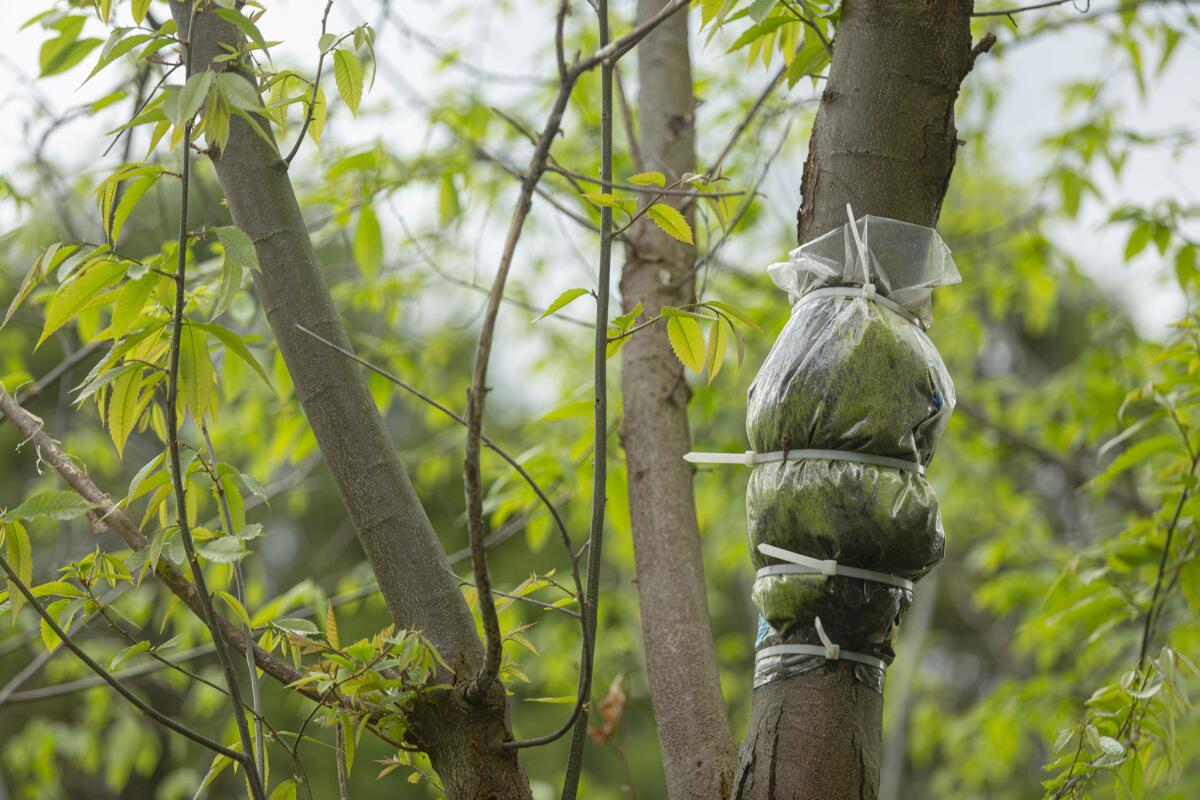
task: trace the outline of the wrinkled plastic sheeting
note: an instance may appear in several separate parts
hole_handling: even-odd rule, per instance
[[[774,681],[782,680],[820,669],[836,668],[836,662],[831,662],[820,656],[796,654],[790,654],[756,660],[753,682],[753,688],[758,688]],[[885,671],[873,666],[852,662],[842,662],[849,665],[856,681],[882,695],[886,679]]]
[[[948,247],[934,229],[893,219],[867,215],[855,221],[866,248],[870,279],[881,293],[929,325],[931,321],[930,293],[934,288],[961,282],[961,277],[953,261]],[[826,287],[864,285],[864,268],[850,228],[848,223],[791,251],[788,261],[773,265],[767,270],[778,287],[788,292],[793,303],[813,290]]]
[[[808,295],[821,288],[862,286],[866,275],[879,293],[925,324],[929,323],[931,289],[961,281],[946,246],[933,229],[869,215],[855,222],[868,252],[867,274],[848,224],[793,251],[788,262],[770,267],[771,276],[797,306],[749,389],[746,430],[756,453],[806,449],[851,451],[928,465],[955,405],[954,385],[938,352],[920,326],[891,309],[860,296]],[[756,551],[762,542],[809,556],[917,581],[944,556],[944,535],[936,493],[920,472],[848,461],[809,459],[758,464],[747,489],[747,519],[752,559],[757,569],[781,563]],[[911,590],[873,581],[812,573],[760,574],[754,582],[753,599],[764,621],[756,649],[782,644],[820,644],[813,620],[819,617],[829,638],[845,650],[874,656],[891,664],[896,627],[913,599]],[[755,686],[812,670],[828,663],[822,656],[786,655],[756,661]],[[854,663],[854,675],[860,682],[882,692],[884,670]]]
[[[785,326],[752,383],[748,394],[747,433],[756,453],[805,448],[858,451],[927,464],[956,404],[953,384],[939,353],[922,330],[891,310],[860,297],[820,296],[802,301]]]

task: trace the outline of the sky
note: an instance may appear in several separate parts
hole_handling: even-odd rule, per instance
[[[1104,38],[1086,26],[1075,26],[1009,50],[1002,58],[983,57],[976,63],[979,76],[1003,81],[1006,88],[993,122],[998,159],[1019,179],[1030,180],[1046,166],[1048,155],[1037,143],[1062,124],[1057,86],[1069,79],[1090,79],[1110,73],[1114,54],[1106,52]],[[500,12],[488,2],[470,14],[463,5],[417,0],[391,5],[404,24],[446,49],[460,49],[466,61],[483,70],[516,75],[545,75],[552,22],[546,3],[514,3],[516,11]],[[0,54],[0,174],[11,170],[45,129],[45,115],[32,127],[28,123],[38,107],[61,111],[108,93],[112,84],[99,78],[80,89],[81,71],[34,82],[38,51],[46,36],[36,25],[17,33],[17,29],[41,4],[0,2],[0,28],[4,45]],[[1182,313],[1184,300],[1161,280],[1168,272],[1151,248],[1131,266],[1123,265],[1124,231],[1105,226],[1105,211],[1085,202],[1079,222],[1055,228],[1055,237],[1075,250],[1085,271],[1119,299],[1144,334],[1161,337],[1168,323]],[[1200,44],[1185,40],[1168,72],[1153,82],[1151,95],[1139,102],[1133,86],[1113,85],[1113,91],[1129,98],[1125,126],[1151,134],[1195,125],[1200,107]],[[1164,148],[1135,155],[1118,183],[1103,177],[1099,183],[1110,201],[1149,202],[1171,198],[1195,204],[1200,183],[1200,154],[1194,149],[1177,157]],[[275,0],[262,24],[266,38],[281,41],[275,60],[302,68],[314,66],[324,0]],[[423,114],[413,109],[406,92],[379,79],[364,103],[389,111],[337,124],[338,140],[368,142],[379,136],[392,141],[419,140],[424,131]],[[379,45],[425,97],[435,97],[438,88],[463,79],[461,72],[439,71],[428,49],[404,34],[397,24],[379,25]],[[803,163],[801,149],[793,148],[791,157],[776,162],[763,188],[779,226],[792,225]],[[97,169],[93,139],[101,133],[100,123],[80,119],[55,131],[51,150],[76,170]],[[341,32],[370,17],[376,24],[380,5],[372,0],[336,0],[328,29]],[[517,83],[488,82],[489,97],[499,107],[521,90]],[[696,61],[725,58],[722,47],[697,44],[693,50]],[[989,26],[1004,39],[1011,29],[1002,17]],[[0,224],[12,225],[12,210],[0,209]],[[771,252],[760,257],[764,266],[783,255]],[[1074,13],[1069,6],[1049,12],[1065,17]],[[765,76],[751,75],[755,93]],[[154,13],[165,15],[165,5],[155,2]],[[524,110],[532,120],[542,116],[537,110]],[[618,11],[633,7],[631,2],[617,2]]]

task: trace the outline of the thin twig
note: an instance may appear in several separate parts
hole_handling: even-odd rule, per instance
[[[229,748],[193,730],[153,708],[139,698],[86,653],[61,627],[52,615],[48,613],[2,555],[0,555],[0,567],[54,634],[86,665],[124,698],[156,722],[210,750],[245,765],[253,764],[246,754]]]
[[[971,17],[993,17],[997,16],[1010,17],[1018,13],[1055,7],[1070,3],[1074,5],[1078,0],[1047,0],[1049,1],[1020,7],[991,11],[975,11],[971,12]],[[1076,9],[1081,14],[1086,14],[1090,9],[1090,0],[1085,0],[1085,8],[1079,9],[1076,5]]]
[[[267,783],[265,745],[262,722],[263,716],[263,709],[260,683],[257,675],[253,652],[248,647],[244,652],[251,693],[251,699],[255,722],[255,737],[260,778],[265,787]],[[236,535],[231,512],[224,486],[218,471],[216,453],[206,424],[201,419],[200,426],[208,454],[210,475],[218,498],[220,515],[227,536],[232,537]],[[240,561],[234,561],[233,570],[236,598],[245,610],[247,600],[246,586]],[[253,629],[248,619],[244,625],[245,634],[247,641],[254,641]]]
[[[593,364],[594,376],[593,496],[589,539],[586,602],[581,608],[586,620],[585,633],[587,648],[585,663],[581,664],[577,707],[584,706],[590,700],[597,634],[600,573],[606,505],[607,479],[607,338],[613,223],[611,206],[601,208],[601,225]],[[610,184],[613,176],[612,116],[613,112],[613,62],[604,62],[601,73],[601,179]],[[563,800],[575,800],[582,772],[583,752],[587,735],[588,717],[586,711],[575,718],[562,793]],[[599,41],[603,50],[609,39],[608,1],[599,0],[598,17]]]
[[[186,301],[186,267],[188,243],[189,184],[190,180],[192,121],[185,122],[181,146],[181,191],[172,335],[170,344],[165,415],[167,442],[176,506],[178,529],[193,576],[205,622],[211,633],[229,692],[244,759],[247,782],[254,800],[265,800],[266,796],[256,764],[251,736],[244,713],[240,687],[224,640],[191,533],[186,500],[186,476],[182,475],[179,438],[178,399],[181,349]],[[184,43],[184,82],[191,79],[193,50],[191,39],[196,20],[196,6],[192,7]],[[199,420],[203,415],[203,409],[192,409]]]
[[[324,63],[328,50],[322,47],[317,66],[315,78],[312,87],[311,97],[307,105],[305,118],[295,143],[284,160],[285,164],[290,165],[294,157],[296,156],[314,116],[314,111],[317,100]],[[333,0],[328,0],[323,15],[321,25],[321,34],[322,40],[327,33],[327,23],[333,4]]]

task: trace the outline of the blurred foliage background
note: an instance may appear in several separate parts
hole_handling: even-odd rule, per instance
[[[943,502],[948,558],[919,588],[888,677],[883,797],[1027,798],[1102,757],[1140,703],[1139,746],[1100,764],[1088,796],[1200,796],[1200,720],[1184,699],[1200,682],[1188,659],[1200,659],[1195,473],[1197,365],[1192,299],[1196,291],[1197,205],[1164,179],[1160,194],[1131,201],[1122,188],[1131,168],[1187,162],[1196,127],[1156,126],[1150,108],[1161,83],[1195,111],[1197,95],[1179,96],[1176,72],[1198,63],[1196,18],[1186,2],[1145,2],[1078,13],[1067,6],[1033,16],[980,18],[977,35],[994,30],[1001,42],[967,81],[958,116],[965,140],[940,225],[965,282],[936,293],[933,337],[955,378],[961,403],[930,474]],[[360,353],[453,408],[461,408],[486,287],[529,142],[519,128],[537,129],[554,92],[551,2],[415,4],[336,2],[342,30],[367,20],[377,30],[375,83],[355,117],[332,97],[320,143],[306,142],[292,172],[341,315]],[[240,360],[216,353],[219,408],[211,427],[216,452],[267,487],[270,500],[246,511],[265,530],[246,562],[249,613],[317,619],[332,599],[343,642],[376,633],[388,620],[250,286],[226,312],[272,380],[269,388]],[[208,754],[147,724],[66,653],[48,657],[29,608],[0,626],[0,798],[192,798],[209,766]],[[591,337],[584,299],[536,325],[532,320],[561,290],[594,285],[596,236],[539,198],[519,255],[501,320],[487,428],[559,501],[573,530],[585,530],[590,500]],[[149,140],[141,128],[101,155],[156,75],[120,63],[74,92],[99,50],[69,73],[69,89],[37,82],[38,61],[5,53],[8,128],[20,134],[0,173],[0,299],[5,306],[36,257],[52,242],[103,238],[93,190],[122,162],[141,159]],[[724,187],[749,192],[729,232],[706,212],[697,225],[703,295],[745,310],[763,329],[711,384],[695,374],[691,417],[697,449],[744,449],[744,392],[790,310],[763,270],[793,246],[798,180],[821,81],[802,77],[774,90],[726,161]],[[609,697],[612,727],[590,744],[583,793],[589,799],[664,796],[645,678],[619,430],[609,440],[611,472],[595,698]],[[48,290],[39,289],[0,333],[0,380],[13,392],[85,349],[86,354],[26,404],[115,498],[162,448],[152,429],[135,430],[119,458],[94,404],[75,405],[72,392],[104,350],[100,309],[85,312],[35,350]],[[743,505],[745,472],[712,468],[696,475],[710,609],[735,735],[747,724],[754,629]],[[373,375],[371,389],[457,571],[468,576],[461,468],[462,428]],[[733,3],[726,23],[695,35],[700,162],[712,160],[782,63],[739,43],[748,3]],[[506,630],[526,624],[529,647],[506,645],[524,680],[509,680],[518,738],[554,728],[569,706],[535,701],[572,695],[578,660],[577,626],[538,607],[514,601],[501,614]],[[537,499],[497,458],[484,457],[494,583],[509,591],[533,575],[566,575],[566,560]],[[996,125],[997,108],[1026,89],[1006,69],[1022,48],[1058,37],[1100,57],[1080,76],[1038,90],[1057,99],[1036,109],[1043,137],[1032,169],[1017,170]],[[154,642],[181,635],[172,655],[212,681],[220,670],[201,648],[207,633],[150,581],[113,602],[126,623]],[[233,729],[221,694],[138,655],[119,665],[153,703],[230,739]],[[111,533],[96,541],[86,520],[39,520],[29,524],[36,584],[95,550],[122,552]],[[285,39],[276,60],[311,75],[323,2],[273,2],[259,25],[269,40]],[[575,172],[598,174],[598,76],[587,75],[575,92],[554,158]],[[367,735],[357,750],[351,796],[432,797],[419,760],[376,781],[390,750]],[[35,491],[61,487],[9,424],[0,423],[0,507],[14,508]],[[179,198],[160,181],[124,225],[123,252],[153,255],[171,238]],[[229,224],[219,188],[205,159],[196,159],[192,226]],[[537,798],[557,796],[566,744],[524,752]],[[103,664],[128,645],[103,619],[78,617],[72,630]],[[311,705],[265,681],[267,715],[283,730],[296,730]],[[301,750],[318,798],[335,792],[331,749],[308,743]],[[555,202],[585,221],[599,216],[560,175],[543,183]],[[594,48],[590,11],[581,7],[568,23],[571,51]],[[1160,609],[1143,671],[1119,684],[1138,663],[1147,610]],[[211,797],[238,796],[237,781],[223,774],[206,790]],[[627,138],[617,135],[617,176],[632,174]],[[638,80],[631,61],[622,65],[622,90],[632,98]],[[283,749],[271,746],[272,774],[291,774]],[[208,251],[199,273],[218,275],[220,255]],[[328,745],[334,734],[318,715],[312,734]],[[214,500],[200,492],[200,518],[216,515]],[[563,596],[547,584],[532,595],[550,602]],[[20,14],[72,5],[43,1]],[[283,142],[297,135],[295,107]],[[92,14],[87,34],[104,36]],[[615,4],[627,25],[631,3]]]

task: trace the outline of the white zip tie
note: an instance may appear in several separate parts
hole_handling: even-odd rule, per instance
[[[767,566],[757,571],[758,576],[764,576],[795,574],[820,574],[828,576],[845,576],[894,586],[910,591],[914,588],[913,582],[907,579],[877,571],[842,565],[833,559],[821,560],[761,542],[757,548],[762,554],[788,562],[787,564]]]
[[[832,642],[825,632],[819,617],[814,618],[816,632],[823,645],[787,644],[772,646],[756,651],[755,662],[772,658],[780,658],[789,655],[801,655],[820,656],[832,661],[843,660],[861,663],[885,671],[888,665],[881,659],[865,654],[844,650],[838,645]]]
[[[826,660],[839,660],[841,652],[840,646],[832,642],[824,630],[819,616],[814,617],[815,627],[818,637],[824,646],[826,651]]]
[[[920,463],[891,457],[853,451],[814,449],[794,449],[794,450],[760,453],[750,450],[738,453],[688,452],[683,458],[690,463],[727,464],[741,464],[748,467],[753,467],[759,464],[791,461],[814,460],[824,460],[845,461],[905,470],[924,476],[925,468]]]

